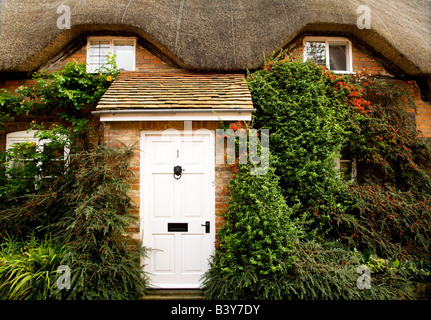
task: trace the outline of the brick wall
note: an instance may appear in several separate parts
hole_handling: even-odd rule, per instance
[[[358,73],[362,73],[373,76],[390,76],[390,74],[374,59],[370,56],[358,50],[354,45],[352,49],[353,67],[353,72]]]

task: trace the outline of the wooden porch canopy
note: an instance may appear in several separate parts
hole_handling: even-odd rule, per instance
[[[251,120],[251,115],[254,110],[250,92],[244,74],[194,73],[190,72],[178,73],[156,73],[122,72],[102,97],[96,109],[93,113],[100,116],[102,121],[127,121],[200,120],[225,120],[229,121],[242,120]]]

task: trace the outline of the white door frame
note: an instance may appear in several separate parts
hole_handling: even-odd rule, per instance
[[[149,194],[148,189],[147,191],[148,186],[145,182],[145,167],[146,137],[152,135],[156,136],[167,135],[205,135],[209,136],[209,171],[210,176],[208,180],[210,193],[208,197],[209,201],[208,208],[210,215],[209,219],[211,226],[211,231],[209,235],[211,244],[211,248],[209,248],[210,255],[207,258],[209,259],[215,248],[215,237],[216,233],[215,218],[215,132],[207,129],[191,130],[182,130],[168,129],[170,130],[158,131],[141,131],[140,142],[140,221],[141,245],[145,245],[144,240],[145,231],[150,219],[146,213],[148,209],[146,205],[146,199]],[[197,287],[196,284],[188,285],[173,283],[168,285],[158,286],[158,288],[185,288],[197,288],[201,286],[201,281]],[[141,257],[141,266],[146,265],[148,261]],[[155,287],[150,282],[149,287]],[[208,262],[208,270],[209,268],[209,260]]]

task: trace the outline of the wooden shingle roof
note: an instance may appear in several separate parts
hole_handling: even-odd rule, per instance
[[[253,109],[251,95],[247,84],[243,74],[188,73],[166,73],[160,74],[132,72],[122,72],[113,82],[99,102],[97,110],[147,109]]]

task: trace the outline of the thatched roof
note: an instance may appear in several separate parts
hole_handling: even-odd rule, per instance
[[[263,63],[263,57],[285,46],[301,33],[328,33],[348,36],[378,57],[399,73],[415,76],[431,76],[431,2],[426,0],[246,0],[84,0],[53,1],[49,0],[0,0],[0,72],[29,72],[38,68],[67,48],[69,44],[80,37],[102,30],[114,32],[129,32],[148,42],[163,55],[184,68],[202,70],[241,70],[257,68]],[[57,29],[57,8],[61,3],[70,6],[72,15],[72,27],[69,31]],[[371,29],[357,29],[356,22],[358,18],[357,7],[365,3],[371,8]]]

